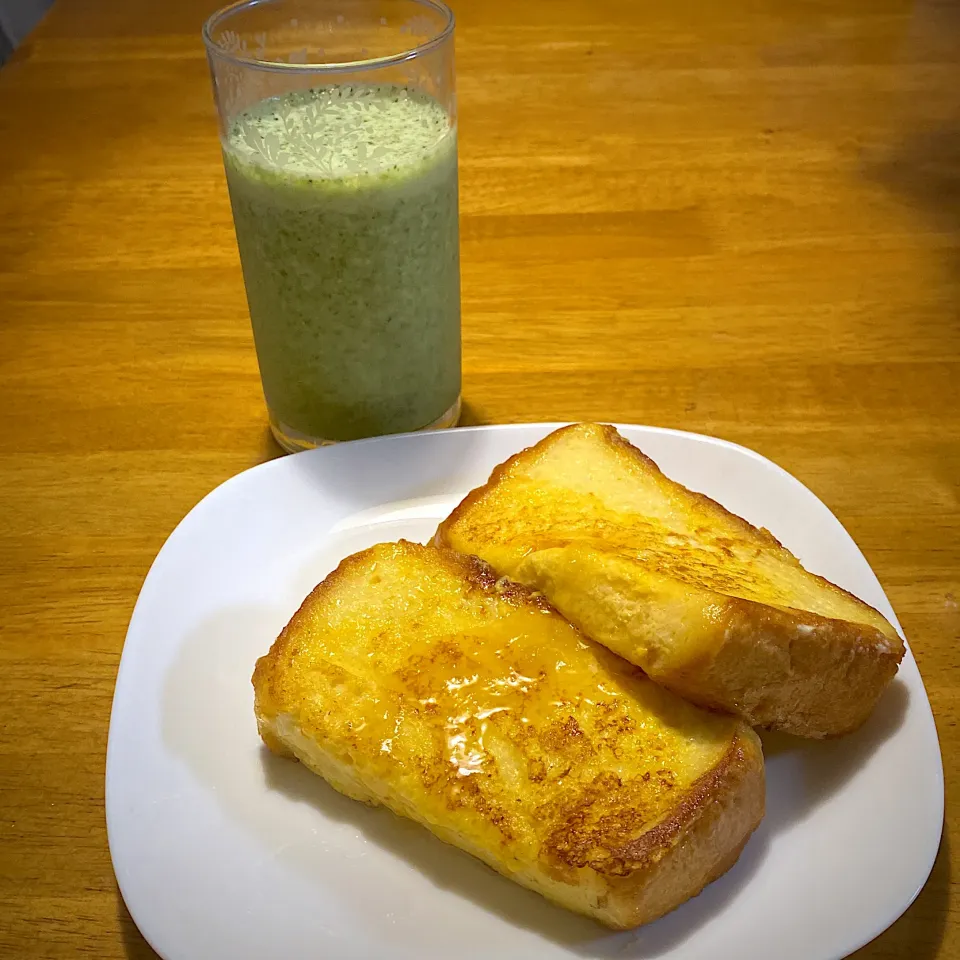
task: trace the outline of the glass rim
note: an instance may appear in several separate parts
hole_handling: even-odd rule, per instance
[[[209,54],[237,64],[263,70],[288,73],[340,73],[374,69],[403,63],[436,49],[453,34],[455,23],[455,18],[452,10],[441,0],[407,0],[417,5],[433,10],[445,19],[439,32],[408,50],[385,56],[350,61],[307,63],[292,63],[276,60],[266,60],[227,51],[213,39],[212,32],[221,22],[238,12],[260,6],[272,6],[281,0],[239,0],[218,10],[209,16],[202,27],[202,38]]]

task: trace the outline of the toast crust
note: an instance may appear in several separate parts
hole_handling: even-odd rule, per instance
[[[733,712],[752,724],[814,738],[841,735],[862,725],[896,671],[905,651],[897,632],[876,610],[824,578],[805,570],[768,530],[756,528],[701,493],[692,492],[664,476],[654,462],[608,426],[576,424],[558,430],[496,467],[485,485],[471,492],[440,526],[434,542],[484,557],[503,573],[543,592],[555,607],[589,636],[636,664],[664,686],[705,707]],[[647,529],[638,526],[637,515],[611,509],[578,493],[562,503],[564,476],[550,486],[549,468],[562,475],[567,439],[579,442],[578,457],[591,448],[597,464],[618,473],[619,482],[650,488],[670,518]],[[537,509],[527,509],[520,500],[539,483]],[[665,543],[679,529],[681,546],[675,550]],[[558,505],[551,518],[551,496]],[[771,569],[784,583],[771,579]]]
[[[586,640],[536,593],[500,577],[480,559],[400,541],[351,556],[309,596],[254,672],[255,708],[261,735],[269,748],[296,757],[346,795],[417,820],[443,840],[465,849],[508,877],[573,910],[616,928],[629,928],[656,919],[696,893],[731,866],[764,812],[763,759],[755,733],[735,720],[704,713],[659,689],[627,664]],[[391,567],[401,567],[403,576],[390,584],[424,584],[435,615],[444,618],[448,607],[465,651],[472,635],[503,622],[522,648],[524,629],[537,633],[532,648],[548,650],[579,678],[581,665],[611,697],[580,708],[573,699],[576,688],[560,669],[522,700],[531,733],[500,712],[486,734],[509,744],[490,765],[469,776],[449,761],[450,739],[442,735],[448,673],[430,673],[437,661],[446,668],[442,641],[433,642],[434,661],[415,651],[392,673],[378,672],[375,691],[384,705],[395,692],[406,708],[432,698],[440,702],[441,715],[420,714],[417,720],[426,732],[407,754],[401,737],[394,737],[392,761],[381,753],[379,737],[366,741],[348,731],[355,718],[371,719],[348,675],[384,642],[376,622],[364,636],[345,632],[335,665],[317,654],[320,633],[364,596],[370,606],[357,610],[362,633],[378,600],[370,594],[388,581]],[[436,627],[388,597],[385,605],[404,621],[397,629],[413,645]],[[483,662],[472,660],[468,672],[480,674],[479,688],[485,678]],[[341,689],[330,697],[328,679]],[[569,705],[555,710],[553,697]],[[382,584],[370,582],[382,572]]]

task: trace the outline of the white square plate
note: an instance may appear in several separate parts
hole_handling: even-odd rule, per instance
[[[424,540],[468,490],[486,480],[493,466],[558,426],[530,424],[396,436],[335,446],[268,462],[225,482],[189,513],[161,550],[142,588],[127,634],[113,705],[107,763],[106,800],[110,849],[123,898],[144,935],[165,960],[391,960],[617,958],[835,960],[875,937],[904,911],[926,880],[938,848],[943,816],[943,776],[936,730],[919,673],[909,649],[896,679],[865,728],[850,737],[823,744],[766,736],[768,813],[734,868],[673,914],[637,931],[616,934],[548,903],[405,820],[344,798],[302,766],[269,755],[257,737],[250,680],[253,667],[310,589],[348,554],[383,540]],[[752,451],[713,438],[627,425],[622,433],[655,459],[667,474],[773,532],[809,568],[855,593],[896,623],[891,606],[861,552],[830,511],[797,480]]]

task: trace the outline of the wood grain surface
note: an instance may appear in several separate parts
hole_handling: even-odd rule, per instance
[[[947,815],[944,843],[929,882],[907,914],[856,957],[960,958],[960,895],[953,881],[960,763],[960,4],[927,0],[737,0],[721,4],[635,0],[462,0],[457,5],[461,152],[465,423],[590,419],[656,424],[713,434],[750,446],[793,472],[830,506],[862,547],[896,609],[923,672],[938,724],[946,769]],[[111,695],[127,623],[147,567],[171,529],[206,492],[242,469],[280,454],[267,432],[199,32],[208,0],[62,0],[0,75],[0,658],[0,957],[152,958],[117,894],[103,826],[103,776]]]

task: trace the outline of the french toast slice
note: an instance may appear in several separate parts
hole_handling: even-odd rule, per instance
[[[851,732],[867,718],[905,653],[900,636],[880,613],[847,592],[809,571],[766,530],[758,529],[710,499],[667,478],[654,463],[610,426],[585,423],[561,428],[496,468],[487,484],[470,493],[439,528],[435,542],[485,559],[500,573],[542,592],[554,607],[589,636],[634,663],[662,685],[702,706],[731,712],[756,725],[816,738]]]
[[[764,779],[761,749],[754,731],[734,718],[703,711],[654,684],[636,668],[585,638],[539,597],[519,585],[500,579],[482,560],[401,540],[353,555],[313,591],[257,666],[253,678],[256,717],[263,740],[273,751],[297,758],[345,795],[420,822],[441,839],[471,853],[507,877],[564,906],[616,928],[630,928],[657,918],[693,896],[732,865],[764,813]]]

